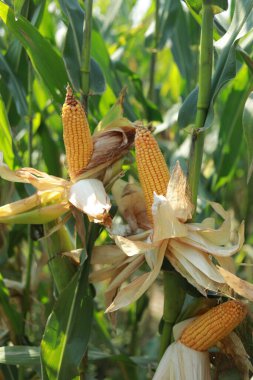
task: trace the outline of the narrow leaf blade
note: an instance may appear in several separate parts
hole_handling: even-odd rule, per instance
[[[243,114],[242,123],[243,121],[244,136],[246,140],[247,146],[248,161],[248,165],[247,182],[249,182],[253,172],[253,92],[251,92],[245,103]]]

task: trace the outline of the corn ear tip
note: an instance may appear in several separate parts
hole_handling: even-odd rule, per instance
[[[74,106],[78,103],[74,96],[73,91],[69,83],[68,83],[66,87],[66,88],[65,105],[69,105]]]

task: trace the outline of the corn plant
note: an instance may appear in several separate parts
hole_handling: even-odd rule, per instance
[[[82,380],[86,379],[165,380],[248,378],[252,375],[252,306],[253,296],[252,273],[252,217],[253,67],[253,0],[209,0],[91,1],[8,0],[0,2],[0,267],[0,379]]]

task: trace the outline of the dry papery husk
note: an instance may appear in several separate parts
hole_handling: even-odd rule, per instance
[[[75,179],[75,181],[79,181],[81,179],[93,177],[94,178],[99,178],[103,177],[104,173],[104,169],[119,159],[128,152],[134,141],[135,133],[135,129],[134,125],[130,123],[126,118],[122,118],[112,123],[111,122],[110,127],[92,136],[94,147],[93,154],[86,168],[82,170],[79,174]]]
[[[119,212],[128,224],[132,233],[136,233],[139,228],[144,229],[150,229],[151,226],[148,220],[146,209],[145,200],[143,192],[141,188],[138,184],[134,183],[129,183],[119,178],[112,187],[112,193],[118,207]]]
[[[211,380],[210,371],[210,364],[208,352],[199,352],[187,347],[179,342],[174,342],[166,350],[153,378],[153,380],[190,380],[188,379],[197,380]]]
[[[250,301],[253,301],[253,284],[250,283],[241,279],[235,275],[223,268],[218,266],[218,270],[221,274],[225,280],[228,285],[238,294],[247,299]]]
[[[249,371],[253,372],[253,367],[249,359],[249,355],[247,353],[241,340],[238,335],[234,332],[231,332],[230,334],[217,344],[223,354],[225,354],[229,359],[233,361],[235,365],[242,374],[244,380],[248,380],[249,378]]]

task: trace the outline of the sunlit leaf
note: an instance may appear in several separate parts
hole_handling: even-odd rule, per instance
[[[78,368],[86,350],[90,334],[93,311],[93,299],[89,289],[87,280],[88,274],[88,268],[84,262],[84,265],[74,277],[70,283],[62,292],[47,323],[43,339],[41,344],[42,356],[42,362],[44,370],[50,380],[69,380],[78,375]]]
[[[14,0],[14,9],[15,17],[18,18],[20,16],[22,8],[25,2],[25,0]]]
[[[12,147],[12,140],[11,131],[4,103],[2,98],[0,95],[0,151],[2,151],[4,156],[4,159],[7,165],[11,168],[13,168],[14,160],[14,155]]]
[[[22,320],[21,316],[17,311],[11,304],[9,300],[9,292],[4,283],[2,275],[0,273],[0,300],[1,308],[2,308],[10,323],[11,329],[14,334],[18,337],[22,336],[21,335],[22,329]]]
[[[95,59],[91,58],[90,65],[90,92],[92,95],[101,94],[104,92],[106,87],[105,78],[101,68]]]
[[[67,83],[67,77],[63,62],[61,58],[46,39],[41,36],[37,29],[33,27],[31,23],[21,16],[16,20],[13,10],[5,4],[1,2],[0,5],[0,16],[4,22],[13,34],[21,43],[26,50],[36,71],[37,71],[46,84],[56,102],[63,103],[66,83]]]
[[[0,347],[0,363],[12,365],[35,366],[39,366],[40,364],[40,349],[39,347],[29,346],[8,346],[4,347]]]
[[[237,168],[240,155],[240,146],[242,145],[243,141],[242,115],[246,97],[249,90],[250,84],[248,71],[244,65],[245,70],[242,69],[234,80],[232,89],[227,99],[221,116],[220,125],[220,130],[217,150],[215,154],[216,171],[213,180],[213,190],[215,191],[231,181]],[[232,109],[235,112],[231,112]]]
[[[1,72],[5,75],[5,79],[7,83],[8,88],[12,96],[16,106],[17,110],[20,115],[27,115],[27,106],[26,97],[24,89],[22,85],[15,74],[3,55],[1,53],[0,56],[0,68]]]
[[[248,33],[253,27],[253,0],[241,1],[243,0],[237,0],[233,18],[227,33],[215,44],[219,58],[218,58],[212,81],[211,99],[208,113],[204,127],[207,128],[212,125],[214,115],[213,104],[216,97],[223,86],[236,75],[236,69],[235,50],[237,41]],[[179,113],[179,117],[178,121],[181,128],[193,123],[196,113],[197,98],[198,94],[198,89],[196,88],[186,99],[181,108]]]
[[[40,134],[42,145],[42,149],[43,157],[47,166],[49,174],[61,177],[62,173],[59,157],[59,146],[57,142],[52,138],[52,134],[50,133],[49,129],[46,124],[42,123],[39,128],[38,133]]]
[[[194,10],[194,11],[199,13],[202,8],[202,1],[200,0],[186,0],[187,5]]]
[[[251,92],[245,103],[243,114],[243,120],[244,135],[247,143],[248,163],[248,168],[247,181],[249,182],[253,172],[253,92]]]

